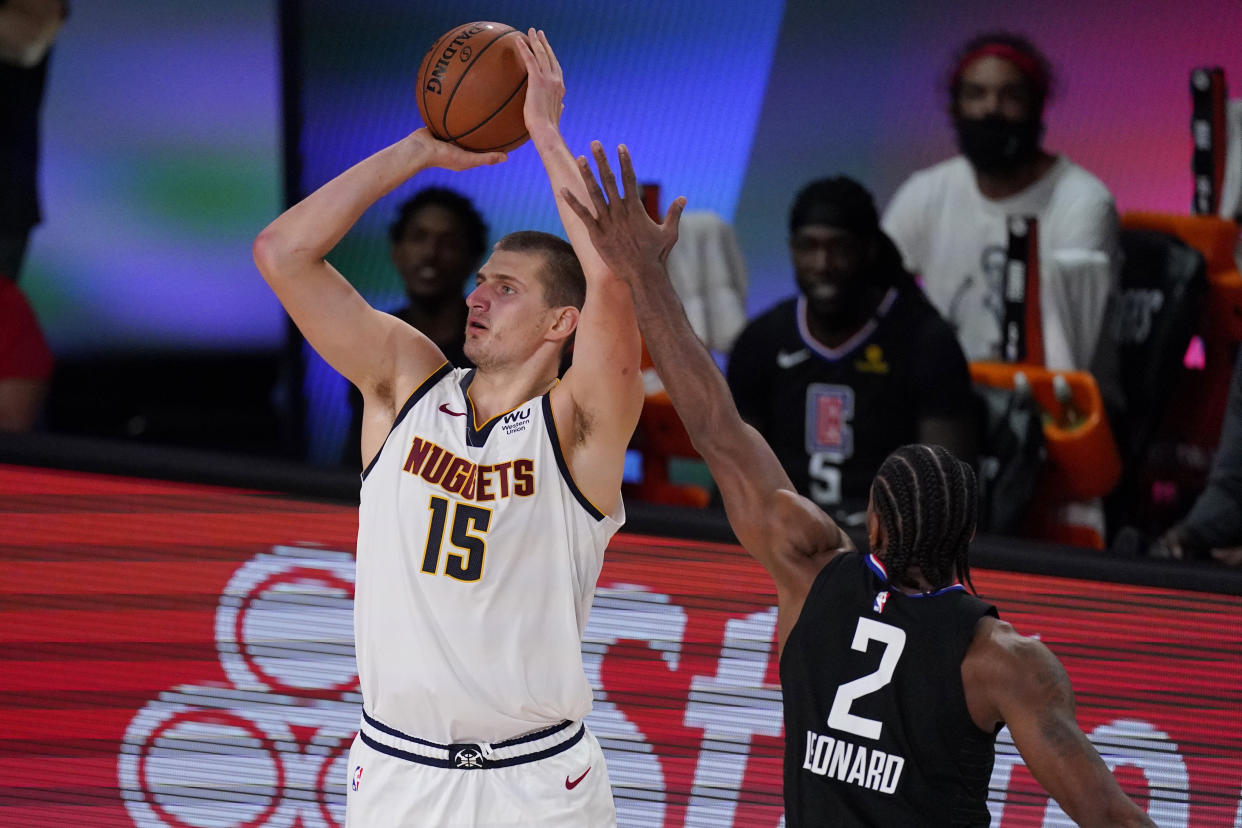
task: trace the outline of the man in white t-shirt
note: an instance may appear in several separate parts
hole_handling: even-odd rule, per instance
[[[899,247],[909,269],[920,276],[926,294],[956,330],[964,352],[971,361],[1000,359],[1005,306],[1001,279],[1006,258],[1008,216],[1035,216],[1038,220],[1042,330],[1045,361],[1048,368],[1086,370],[1094,366],[1105,398],[1116,399],[1116,362],[1106,353],[1097,353],[1108,298],[1115,286],[1119,267],[1118,218],[1112,196],[1100,180],[1062,155],[1049,154],[1041,145],[1044,109],[1052,78],[1047,59],[1024,38],[1000,33],[977,36],[961,47],[949,85],[950,111],[961,154],[915,174],[896,192],[881,225]]]

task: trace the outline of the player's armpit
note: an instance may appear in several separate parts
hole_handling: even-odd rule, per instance
[[[820,570],[837,555],[854,549],[853,543],[846,533],[815,503],[791,490],[780,489],[770,498],[769,517],[770,533],[779,539],[779,546],[773,549],[772,560],[773,576],[779,588],[783,588],[800,606]]]

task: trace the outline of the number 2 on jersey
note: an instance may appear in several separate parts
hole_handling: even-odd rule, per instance
[[[486,509],[455,501],[450,538],[451,544],[463,552],[449,552],[446,556],[443,574],[461,581],[478,581],[481,576],[485,551],[485,540],[480,536],[470,534],[471,529],[476,529],[481,533],[486,533],[490,525],[491,512]],[[449,500],[433,495],[430,499],[429,508],[432,513],[421,571],[430,574],[439,573],[441,550],[449,509]]]
[[[842,684],[838,688],[827,719],[829,727],[873,740],[878,739],[881,733],[882,722],[852,714],[849,710],[856,699],[880,690],[891,681],[906,641],[906,634],[902,629],[864,617],[859,619],[851,646],[853,650],[866,653],[870,641],[879,641],[885,645],[877,670],[858,679]]]

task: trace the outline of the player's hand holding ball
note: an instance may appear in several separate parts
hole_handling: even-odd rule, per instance
[[[427,127],[421,127],[408,137],[424,155],[426,165],[453,171],[461,171],[504,162],[508,158],[505,152],[478,152],[467,150],[440,139]]]
[[[527,89],[526,63],[530,49],[519,32],[505,24],[482,21],[460,25],[441,36],[424,57],[418,73],[417,105],[426,127],[435,138],[475,153],[508,152],[524,143],[528,138],[523,112]]]
[[[556,132],[564,106],[563,102],[565,90],[562,69],[543,31],[530,28],[519,52],[527,75],[528,83],[523,114],[526,127],[529,133],[536,134],[544,127]]]

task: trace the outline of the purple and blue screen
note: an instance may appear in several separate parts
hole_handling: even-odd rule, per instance
[[[107,3],[74,3],[52,53],[43,109],[41,178],[44,222],[34,230],[22,281],[57,356],[198,351],[278,351],[285,337],[284,313],[255,271],[249,242],[282,207],[278,18],[275,3],[232,0],[199,4],[111,0]]]
[[[297,2],[302,166],[294,188],[304,193],[418,126],[413,79],[424,52],[440,34],[459,23],[483,19],[546,29],[565,70],[568,86],[562,127],[572,151],[584,152],[593,138],[631,146],[641,179],[660,182],[664,202],[685,194],[690,209],[713,210],[734,224],[750,273],[749,310],[753,315],[793,291],[786,246],[786,209],[800,185],[835,172],[854,176],[872,189],[881,208],[907,175],[954,152],[941,84],[956,45],[979,30],[1002,28],[1024,32],[1046,51],[1060,77],[1047,116],[1047,144],[1094,172],[1113,190],[1120,210],[1188,211],[1191,196],[1188,76],[1195,65],[1218,65],[1242,89],[1242,16],[1233,0],[1053,2],[1004,6],[979,0],[932,4],[886,0],[769,3],[732,0],[587,4],[541,0],[429,4],[376,0],[348,3],[304,0]],[[277,3],[225,0],[202,7],[121,0],[106,4],[76,3],[56,47],[44,110],[44,223],[35,231],[23,283],[60,355],[108,351],[276,351],[285,338],[285,317],[253,268],[249,248],[254,235],[282,206],[280,82]],[[388,263],[385,230],[397,203],[422,185],[449,184],[475,199],[491,227],[491,241],[517,228],[560,232],[550,192],[534,151],[525,145],[500,167],[457,173],[428,172],[374,206],[329,257],[376,306],[390,309],[401,301],[398,279]],[[331,464],[341,455],[347,420],[344,381],[311,355],[305,382],[311,459]]]

